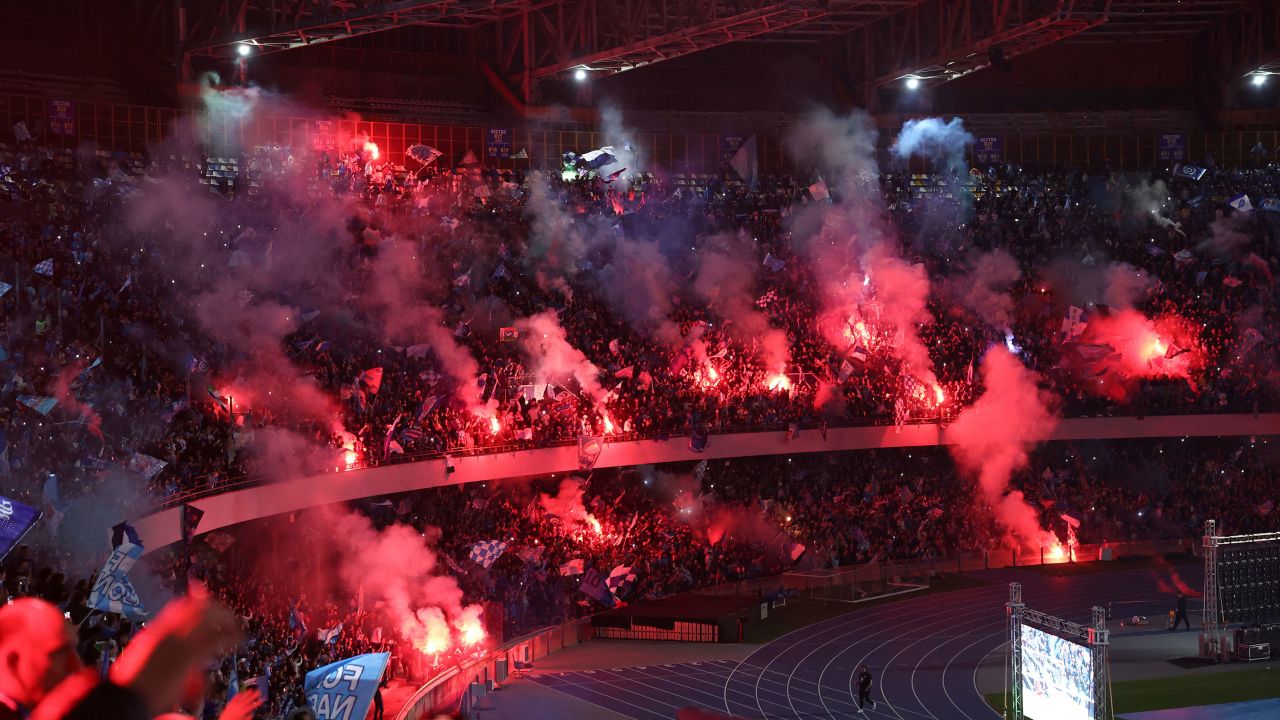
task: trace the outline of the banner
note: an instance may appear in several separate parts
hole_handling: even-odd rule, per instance
[[[731,167],[749,189],[754,190],[757,182],[758,172],[758,154],[756,137],[752,135],[738,150],[732,157],[729,163]]]
[[[976,138],[973,147],[973,161],[975,165],[995,165],[1003,162],[1003,140],[1001,136],[985,136]]]
[[[126,574],[141,556],[143,552],[142,546],[126,541],[115,548],[100,572],[91,591],[87,605],[92,610],[121,614],[132,620],[146,619],[147,614],[141,605],[140,599]]]
[[[198,525],[204,514],[203,510],[187,503],[181,506],[180,523],[180,530],[181,536],[184,542],[189,542],[197,532]]]
[[[738,151],[746,140],[746,136],[734,135],[736,136],[721,136],[721,162],[724,164],[729,164],[734,156]]]
[[[1157,155],[1159,161],[1182,162],[1187,161],[1187,135],[1176,134],[1160,134],[1158,138]]]
[[[486,151],[488,157],[495,158],[510,159],[512,152],[511,133],[511,129],[506,129],[488,128],[487,133]]]
[[[59,100],[49,99],[48,104],[48,115],[47,120],[50,133],[61,135],[75,135],[75,102],[67,100]]]
[[[0,560],[4,557],[21,539],[37,521],[41,516],[41,512],[32,507],[0,495]]]
[[[602,451],[603,447],[601,437],[586,436],[580,435],[578,439],[578,464],[581,472],[591,472]]]
[[[389,659],[389,653],[370,653],[356,656],[327,665],[307,673],[304,682],[304,692],[307,704],[318,720],[365,720]]]

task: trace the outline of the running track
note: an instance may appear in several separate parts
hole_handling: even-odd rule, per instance
[[[903,720],[991,720],[1000,716],[986,705],[977,688],[976,671],[987,655],[1003,646],[1006,630],[1004,606],[1010,580],[1022,581],[1024,601],[1032,608],[1080,622],[1088,622],[1093,604],[1128,603],[1115,610],[1115,618],[1135,614],[1161,615],[1170,602],[1157,586],[1167,587],[1172,568],[1097,573],[1065,579],[1014,569],[983,574],[992,585],[910,599],[861,609],[797,630],[757,649],[743,661],[713,661],[533,675],[534,682],[638,720],[671,719],[680,708],[699,707],[743,718],[771,720],[864,717]],[[878,706],[858,715],[854,676],[863,663],[871,668],[877,684],[872,694]],[[1200,584],[1200,570],[1184,567],[1177,569],[1194,588]]]

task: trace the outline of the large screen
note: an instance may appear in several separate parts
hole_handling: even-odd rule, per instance
[[[1022,672],[1023,716],[1037,720],[1092,720],[1094,711],[1092,657],[1087,647],[1023,624],[1021,628],[1022,640]]]

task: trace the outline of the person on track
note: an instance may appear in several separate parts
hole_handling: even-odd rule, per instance
[[[1185,595],[1179,591],[1177,595],[1177,601],[1176,610],[1172,626],[1169,630],[1176,630],[1181,623],[1185,623],[1187,631],[1191,629],[1187,613],[1187,600]]]
[[[866,703],[870,703],[873,710],[875,707],[875,701],[871,699],[870,695],[873,684],[873,679],[868,667],[864,664],[860,669],[858,676],[858,701],[860,712],[864,709]]]

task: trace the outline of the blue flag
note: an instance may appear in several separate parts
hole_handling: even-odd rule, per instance
[[[1206,168],[1188,164],[1180,163],[1174,166],[1173,172],[1174,176],[1192,180],[1199,180],[1206,174]]]
[[[127,573],[141,556],[143,552],[143,546],[125,542],[115,548],[100,572],[91,591],[87,605],[92,610],[121,614],[133,621],[146,619],[147,614],[142,605],[139,597],[128,578]]]
[[[135,528],[124,521],[112,527],[112,533],[111,544],[113,548],[117,548],[127,542],[132,545],[142,547],[143,544]]]
[[[389,658],[389,652],[359,655],[324,666],[307,673],[305,677],[304,688],[307,704],[319,720],[363,720],[367,715]]]
[[[291,608],[288,622],[290,630],[295,631],[296,636],[300,638],[306,635],[307,631],[307,627],[301,614],[297,602]]]
[[[238,658],[233,658],[233,665],[228,680],[228,685],[225,698],[225,702],[230,702],[240,690],[238,670]]]
[[[0,560],[20,541],[41,516],[41,512],[31,507],[0,495]]]

